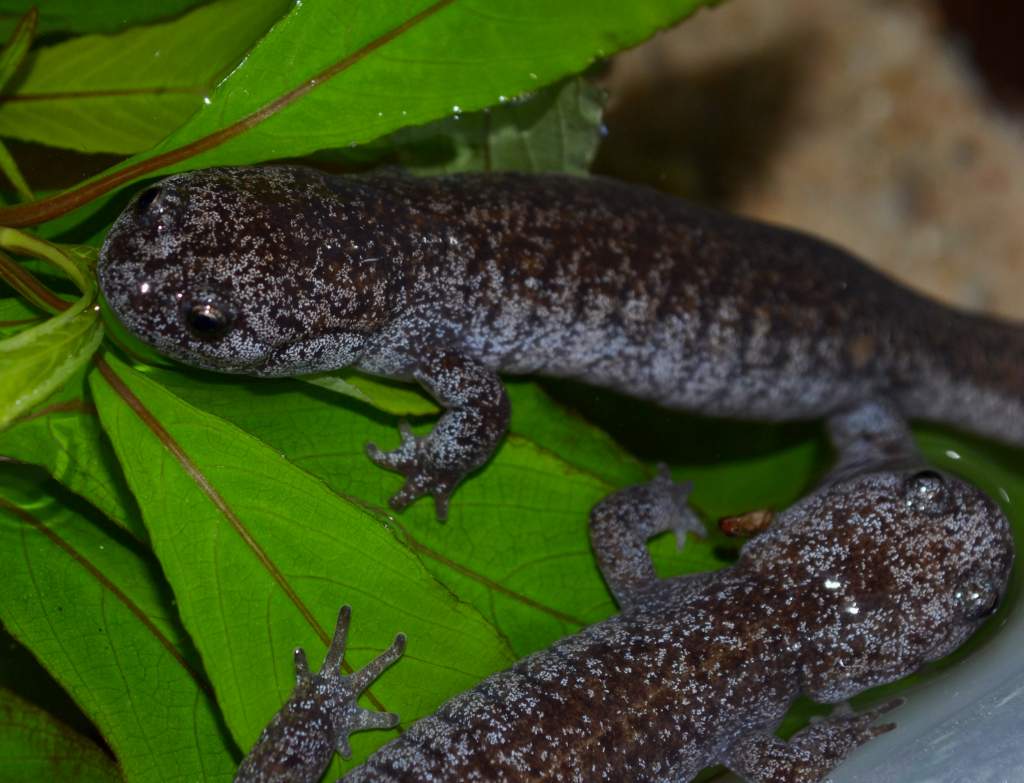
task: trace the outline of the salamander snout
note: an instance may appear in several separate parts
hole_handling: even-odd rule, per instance
[[[952,476],[931,470],[913,472],[905,478],[902,488],[903,499],[907,510],[904,521],[906,542],[893,547],[898,556],[918,556],[910,568],[916,570],[916,578],[923,582],[931,580],[953,588],[951,607],[957,619],[969,623],[982,620],[995,612],[1005,591],[1014,554],[1012,537],[1008,522],[999,507],[978,488]]]
[[[164,354],[209,369],[226,370],[261,360],[270,349],[260,335],[247,328],[237,290],[242,264],[232,262],[214,246],[217,239],[216,222],[190,190],[188,180],[179,175],[146,188],[130,202],[109,232],[99,255],[98,274],[101,289],[110,307],[131,332]]]
[[[216,371],[265,376],[298,375],[348,366],[356,361],[369,337],[392,322],[390,280],[383,249],[369,257],[344,248],[376,246],[382,239],[360,223],[358,205],[366,189],[353,179],[343,194],[321,173],[298,166],[210,169],[174,175],[149,186],[137,194],[114,223],[101,250],[98,271],[101,287],[111,308],[130,331],[162,353],[191,365]]]

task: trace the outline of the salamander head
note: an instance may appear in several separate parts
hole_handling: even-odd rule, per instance
[[[793,598],[788,617],[802,672],[804,692],[822,702],[838,702],[870,687],[894,681],[955,650],[995,611],[1005,591],[1014,553],[1008,521],[997,506],[977,488],[948,474],[926,470],[864,474],[824,488],[778,517],[770,530],[746,545],[740,563],[783,585],[785,593]]]
[[[101,287],[110,306],[129,330],[159,351],[187,363],[212,370],[260,375],[289,375],[348,365],[358,356],[367,334],[379,329],[388,308],[380,306],[381,272],[360,249],[365,230],[357,211],[327,185],[324,174],[295,166],[204,170],[169,177],[139,193],[114,223],[101,250],[98,273]]]

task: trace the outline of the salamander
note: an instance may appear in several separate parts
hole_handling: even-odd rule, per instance
[[[1024,330],[1022,326],[953,310],[915,294],[832,245],[802,234],[701,208],[652,190],[603,179],[555,175],[471,174],[426,178],[399,175],[333,176],[306,167],[215,168],[172,176],[138,193],[112,226],[101,249],[98,275],[106,301],[129,329],[160,352],[200,368],[259,376],[301,375],[350,366],[373,375],[417,382],[446,409],[431,434],[417,438],[403,425],[400,447],[388,453],[368,443],[370,459],[406,477],[391,506],[401,509],[420,496],[433,495],[441,519],[455,485],[489,458],[507,427],[510,406],[498,373],[553,375],[603,386],[674,409],[710,415],[772,420],[830,417],[869,399],[888,399],[904,416],[931,419],[1018,444],[1024,443]]]
[[[621,490],[598,504],[591,513],[591,540],[603,575],[622,612],[534,654],[442,705],[346,775],[344,781],[687,781],[708,765],[721,764],[754,783],[810,783],[821,780],[849,751],[894,726],[875,722],[892,704],[858,714],[843,708],[783,741],[773,733],[798,693],[824,703],[839,703],[868,688],[893,681],[954,650],[994,611],[1005,591],[1014,553],[1008,523],[998,507],[974,486],[923,466],[897,409],[870,402],[832,419],[829,430],[840,459],[818,489],[779,514],[742,548],[737,563],[723,570],[662,580],[656,576],[644,541],[664,530],[685,534],[696,522],[686,503],[687,488],[663,473],[649,483]],[[398,717],[357,707],[354,698],[402,653],[404,637],[368,666],[347,677],[339,674],[349,616],[345,609],[321,672],[312,676],[299,649],[295,694],[272,720],[240,767],[235,781],[316,783],[337,751],[347,754],[350,731],[395,725]]]

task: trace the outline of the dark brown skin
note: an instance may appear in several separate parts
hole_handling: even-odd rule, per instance
[[[441,706],[346,776],[345,781],[684,781],[717,762],[755,783],[812,783],[820,780],[852,749],[894,726],[874,722],[890,705],[860,714],[840,711],[783,742],[772,734],[798,693],[821,702],[838,703],[870,687],[891,682],[956,649],[994,610],[1005,589],[1014,553],[1006,517],[979,490],[953,477],[924,469],[898,413],[886,405],[867,404],[833,422],[831,436],[841,458],[820,489],[775,517],[768,529],[746,544],[736,565],[721,571],[660,581],[655,575],[644,540],[667,529],[682,535],[696,523],[686,504],[687,489],[663,474],[650,483],[616,492],[592,510],[591,536],[601,569],[623,612],[531,656]],[[354,710],[354,695],[398,654],[395,647],[351,678],[338,677],[343,629],[313,686],[301,684],[241,766],[236,781],[314,783],[328,765],[336,747],[344,751],[348,732],[367,725],[366,713],[351,724],[332,718],[340,710]],[[280,759],[302,759],[302,775]],[[391,725],[392,715],[380,715],[378,725]],[[330,702],[331,710],[315,710],[315,704]]]
[[[346,367],[419,383],[447,409],[434,431],[421,439],[405,432],[397,451],[367,447],[373,461],[408,477],[392,503],[397,509],[424,495],[434,495],[441,518],[455,484],[489,458],[508,425],[508,403],[498,373],[529,373],[574,378],[679,409],[707,414],[774,420],[835,416],[868,399],[887,399],[905,416],[931,419],[1024,445],[1024,328],[954,311],[914,294],[831,245],[801,234],[702,209],[657,192],[597,178],[495,174],[416,179],[400,176],[336,177],[296,166],[198,171],[174,176],[141,193],[114,224],[102,249],[98,275],[106,298],[126,326],[159,351],[207,369],[266,376],[296,375]]]

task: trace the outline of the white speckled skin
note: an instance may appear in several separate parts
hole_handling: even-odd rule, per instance
[[[721,763],[755,783],[810,783],[821,780],[851,749],[893,726],[873,724],[885,708],[858,715],[846,712],[808,727],[786,743],[772,735],[794,698],[801,692],[820,702],[840,702],[872,686],[894,681],[959,647],[993,610],[1005,589],[1014,553],[1008,523],[997,507],[977,489],[950,476],[923,469],[899,415],[884,405],[868,404],[835,422],[831,436],[841,455],[839,468],[812,494],[777,516],[767,531],[746,544],[736,565],[718,572],[658,581],[642,544],[652,534],[690,524],[684,489],[663,475],[648,484],[616,492],[592,511],[592,541],[607,582],[623,607],[622,613],[538,652],[442,705],[345,777],[349,781],[687,781],[708,765]],[[244,764],[236,781],[313,783],[329,763],[335,742],[324,721],[306,722],[288,706],[309,696],[299,691],[273,721],[278,733],[261,739]],[[309,747],[312,735],[321,751],[314,775],[298,777],[293,769],[259,761],[294,756],[293,747]],[[335,676],[340,652],[335,643],[319,677]]]
[[[1024,332],[1021,327],[955,312],[913,294],[830,245],[803,235],[705,210],[652,191],[595,178],[503,174],[418,178],[389,175],[340,178],[297,166],[208,170],[176,175],[143,192],[114,223],[101,252],[99,278],[106,298],[126,326],[159,350],[186,362],[214,370],[270,376],[302,374],[348,366],[394,378],[418,381],[449,409],[436,431],[424,439],[406,438],[397,452],[370,451],[377,463],[405,474],[409,481],[392,502],[399,509],[421,495],[434,494],[440,513],[456,482],[488,459],[507,424],[508,405],[497,373],[535,373],[574,378],[673,407],[707,414],[778,420],[832,415],[868,398],[888,398],[907,416],[932,418],[1016,443],[1024,443]],[[224,328],[201,333],[189,324],[197,307],[222,316]]]

